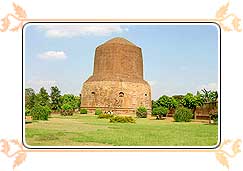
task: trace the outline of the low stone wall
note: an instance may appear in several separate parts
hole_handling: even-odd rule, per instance
[[[209,119],[209,114],[218,112],[218,102],[208,102],[204,103],[204,105],[200,107],[197,107],[195,111],[196,117],[198,119]],[[167,116],[169,117],[173,117],[174,113],[175,113],[175,109],[172,109],[168,112]]]
[[[218,111],[218,102],[206,102],[208,103],[204,103],[204,105],[200,107],[197,107],[195,112],[197,120],[198,119],[208,119],[210,114],[213,113],[219,112]]]

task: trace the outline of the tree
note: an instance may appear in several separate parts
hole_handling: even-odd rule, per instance
[[[31,88],[26,88],[25,91],[25,107],[28,109],[32,109],[34,107],[35,103],[35,93],[33,89]]]
[[[204,93],[203,95],[206,102],[213,102],[217,101],[218,97],[218,95],[217,91],[212,91],[210,90],[208,91],[205,89],[200,90]]]
[[[218,92],[216,91],[212,91],[211,93],[210,91],[209,97],[211,102],[216,102],[218,99]]]
[[[158,115],[160,120],[161,118],[162,120],[162,116],[165,117],[168,113],[169,109],[168,111],[168,108],[164,107],[156,107],[158,108],[153,108],[152,111],[152,115]]]
[[[159,104],[156,102],[158,101],[152,100],[152,109],[155,108],[159,107]]]
[[[174,109],[178,107],[179,103],[179,101],[172,97],[170,97],[170,104],[169,109]]]
[[[169,109],[175,109],[179,104],[179,103],[175,98],[166,96],[167,95],[165,95],[161,96],[157,101],[157,104],[160,106],[165,107]]]
[[[191,93],[187,93],[183,98],[181,101],[181,104],[185,107],[190,108],[188,109],[192,109],[192,112],[194,115],[195,118],[195,111],[197,106],[202,106],[204,104],[204,100],[203,96],[199,93],[196,94],[198,95],[194,95]]]
[[[73,110],[77,108],[77,100],[76,100],[74,95],[70,94],[63,94],[65,95],[61,96],[61,99],[62,105],[67,104],[69,104],[71,106],[72,110]]]
[[[45,88],[43,87],[42,87],[39,92],[36,96],[36,104],[38,104],[42,106],[50,106],[50,101],[49,96]]]
[[[61,108],[61,94],[60,94],[61,92],[58,88],[57,86],[52,86],[51,88],[51,92],[50,96],[51,100],[51,109],[53,110],[57,110]]]
[[[178,106],[181,100],[182,100],[184,96],[182,95],[175,95],[171,97],[173,98],[178,102]]]
[[[81,101],[80,96],[75,96],[76,106],[75,104],[75,109],[80,109]]]

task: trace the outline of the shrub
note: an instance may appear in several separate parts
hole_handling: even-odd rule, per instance
[[[30,112],[31,117],[32,115],[33,120],[48,120],[48,116],[51,112],[50,108],[47,106],[35,105]]]
[[[211,113],[210,115],[209,113],[210,122],[212,119],[213,123],[218,124],[218,113]]]
[[[67,104],[69,104],[70,105],[72,109],[76,109],[79,108],[78,103],[79,103],[77,99],[77,97],[75,100],[75,96],[71,94],[64,94],[64,95],[60,97],[60,100],[62,105]]]
[[[50,115],[52,111],[50,107],[48,106],[44,106],[46,111],[48,112],[48,115]]]
[[[178,108],[175,113],[174,116],[173,115],[175,121],[178,122],[190,122],[193,116],[193,114],[191,110],[183,107],[182,108]]]
[[[163,107],[156,107],[158,108],[154,108],[152,111],[152,115],[159,115],[161,118],[161,116],[165,117],[167,114],[169,110],[167,109],[169,108]]]
[[[98,117],[100,119],[109,119],[115,116],[112,114],[99,114]]]
[[[87,114],[87,109],[83,108],[84,109],[80,109],[80,114]]]
[[[117,116],[110,118],[110,122],[113,123],[136,123],[136,121],[133,117],[129,116]]]
[[[31,110],[27,108],[25,108],[25,116],[30,116],[30,114]]]
[[[95,115],[99,115],[102,114],[102,110],[98,108],[95,110]]]
[[[141,106],[137,108],[136,115],[138,118],[146,118],[147,116],[147,109],[145,107]]]
[[[69,116],[73,115],[73,107],[69,104],[64,104],[60,107],[62,108],[61,113],[61,115],[65,116]]]
[[[73,109],[71,105],[69,104],[63,104],[61,107],[62,110],[68,110]]]

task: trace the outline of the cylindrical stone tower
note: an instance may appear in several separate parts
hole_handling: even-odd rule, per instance
[[[94,67],[93,74],[88,80],[84,82],[83,87],[81,93],[81,108],[86,108],[90,112],[94,112],[96,108],[100,108],[104,112],[112,111],[113,113],[120,114],[134,115],[138,106],[145,106],[148,110],[148,112],[151,112],[151,92],[149,84],[143,79],[143,66],[142,51],[140,47],[138,47],[124,38],[114,38],[97,47],[95,52]]]

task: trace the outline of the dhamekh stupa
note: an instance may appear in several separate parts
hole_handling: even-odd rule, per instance
[[[151,111],[151,92],[150,85],[143,78],[143,65],[142,52],[141,48],[137,46],[129,41],[123,38],[114,38],[102,44],[96,48],[95,53],[93,75],[91,76],[84,82],[81,93],[81,108],[86,108],[90,112],[94,112],[98,108],[105,112],[111,111],[117,114],[135,114],[138,107],[143,106],[147,108],[149,114]]]

